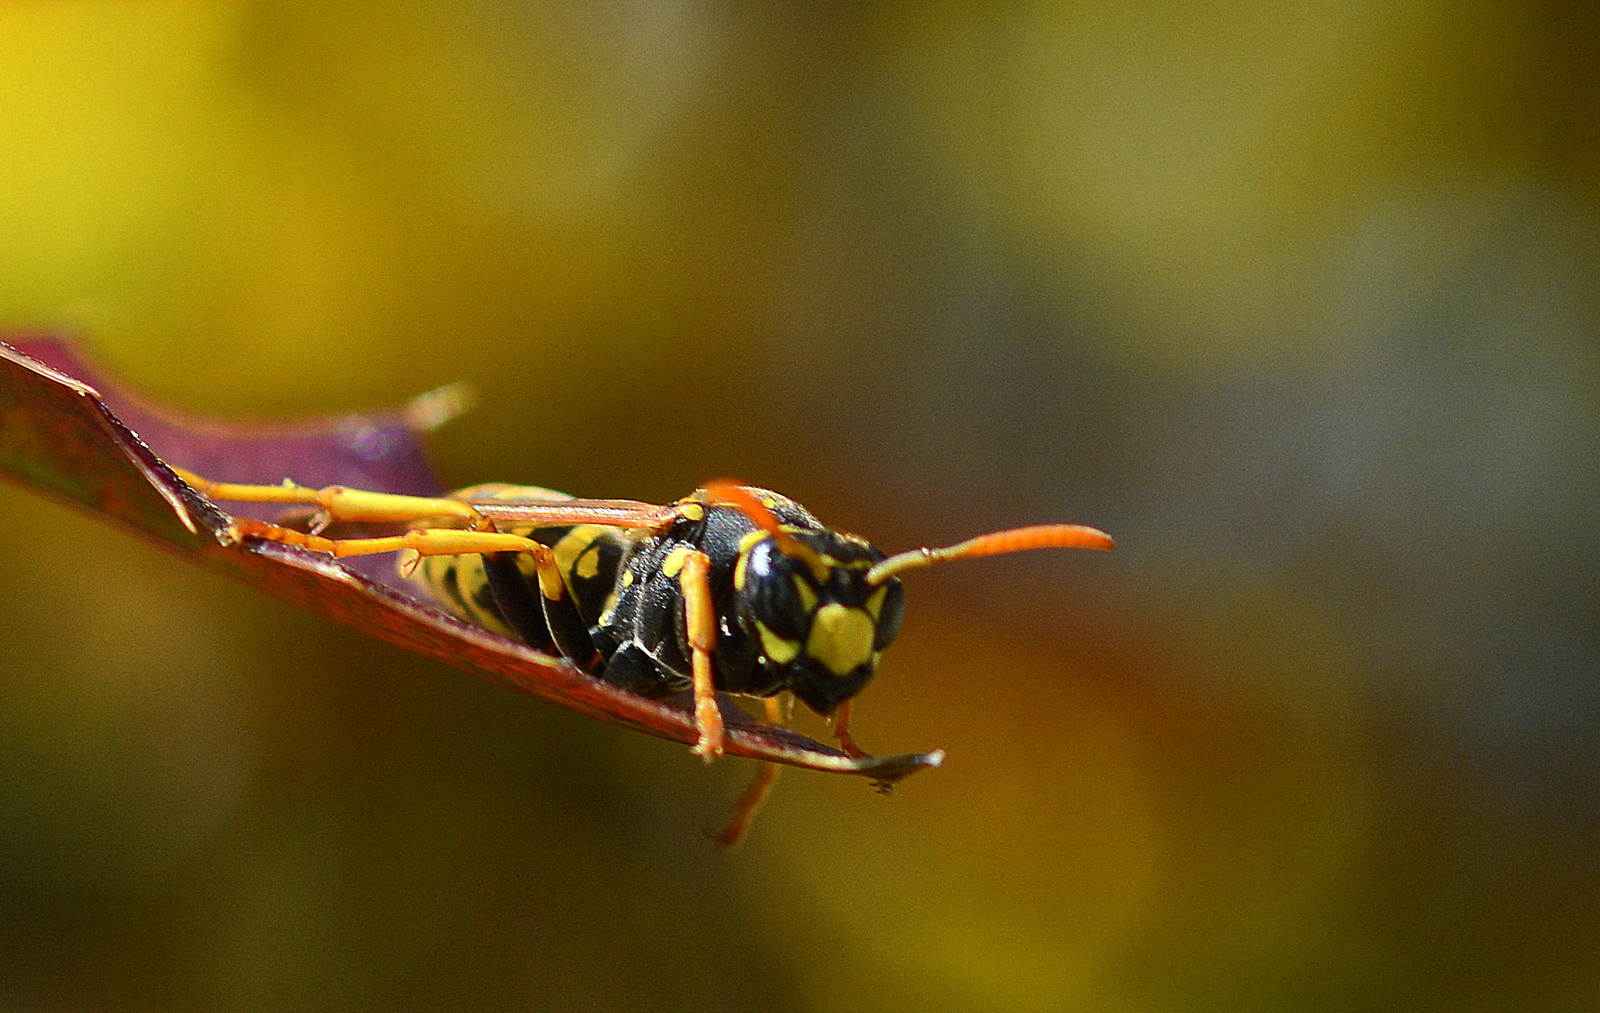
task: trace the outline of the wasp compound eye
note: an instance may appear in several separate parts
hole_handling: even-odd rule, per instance
[[[788,640],[799,641],[804,639],[817,598],[800,566],[790,557],[782,553],[771,540],[765,540],[752,550],[746,565],[745,586],[753,616],[775,634]]]
[[[897,580],[889,579],[878,593],[881,597],[876,604],[876,630],[874,640],[874,650],[882,651],[894,640],[900,630],[904,616],[904,595],[901,583]]]

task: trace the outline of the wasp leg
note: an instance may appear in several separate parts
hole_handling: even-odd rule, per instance
[[[252,537],[330,554],[340,558],[393,552],[409,549],[421,556],[460,555],[500,552],[523,552],[532,555],[539,563],[541,576],[546,568],[555,569],[554,552],[546,546],[522,536],[489,531],[473,531],[449,528],[421,528],[409,530],[400,535],[370,538],[332,539],[250,519],[239,519],[228,529],[235,540]]]
[[[305,504],[319,508],[321,526],[338,521],[400,524],[432,518],[456,518],[473,526],[482,520],[476,508],[461,500],[382,493],[336,486],[315,489],[286,482],[282,485],[257,485],[216,482],[180,469],[173,469],[180,478],[209,498],[253,502]]]
[[[851,700],[846,700],[839,705],[834,719],[833,736],[839,743],[842,750],[848,755],[855,759],[867,758],[871,755],[857,745],[850,731],[851,711]]]
[[[399,535],[373,538],[332,539],[250,519],[237,520],[230,529],[236,538],[255,537],[343,557],[411,550],[419,557],[430,556],[483,554],[485,562],[485,572],[502,608],[502,616],[522,636],[518,621],[529,621],[531,617],[507,614],[500,588],[495,587],[497,570],[511,572],[520,581],[513,554],[522,553],[534,557],[549,630],[558,651],[583,671],[594,671],[601,659],[565,584],[553,549],[525,536],[506,533],[445,528],[416,528]],[[540,643],[523,637],[538,650]],[[500,572],[499,579],[507,579],[508,573]]]
[[[737,846],[745,837],[757,813],[769,796],[782,769],[779,764],[769,761],[764,761],[737,803],[732,817],[724,829],[710,835],[719,848],[730,848]],[[781,724],[783,720],[782,708],[777,697],[763,700],[768,723]]]
[[[836,712],[834,720],[833,735],[839,743],[841,750],[854,759],[871,759],[872,755],[859,747],[856,743],[850,731],[851,711],[851,701],[847,700],[840,705]],[[894,794],[894,786],[892,781],[882,780],[875,780],[870,783],[881,794],[887,796]]]
[[[723,753],[724,726],[715,696],[712,657],[716,647],[717,619],[709,581],[710,559],[704,552],[691,551],[686,556],[679,578],[684,598],[687,638],[691,649],[692,677],[696,725],[699,731],[699,740],[693,751],[710,763]]]

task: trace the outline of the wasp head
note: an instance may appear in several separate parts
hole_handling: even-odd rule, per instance
[[[762,660],[779,682],[819,714],[828,715],[863,688],[875,670],[880,653],[897,635],[903,616],[903,593],[898,579],[868,580],[872,566],[886,557],[862,539],[833,532],[789,529],[777,534],[757,530],[746,537],[734,575],[740,616],[759,635]]]

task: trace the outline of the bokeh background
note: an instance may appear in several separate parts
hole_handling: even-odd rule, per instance
[[[790,772],[743,850],[720,855],[704,842],[750,772],[504,692],[266,599],[26,492],[0,487],[0,1002],[7,1010],[749,1009],[780,1011],[1597,1009],[1600,995],[1600,21],[1589,4],[1413,1],[1296,3],[1211,4],[8,4],[0,10],[0,327],[66,333],[141,395],[189,412],[249,421],[379,407],[452,379],[475,384],[481,407],[432,439],[444,480],[537,482],[585,495],[669,500],[720,474],[771,485],[892,550],[1045,519],[1095,523],[1119,537],[1115,556],[1048,554],[975,562],[910,577],[906,630],[857,710],[857,733],[876,751],[947,748],[950,760],[885,801],[859,780]]]

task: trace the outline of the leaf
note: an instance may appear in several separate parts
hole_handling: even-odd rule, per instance
[[[652,700],[609,686],[562,661],[461,621],[404,591],[390,563],[382,559],[346,561],[275,543],[223,538],[231,516],[176,477],[168,463],[211,477],[238,482],[275,483],[290,475],[303,485],[332,484],[421,495],[439,492],[422,450],[419,433],[450,412],[449,393],[425,395],[401,411],[274,427],[227,426],[160,413],[110,387],[98,389],[85,381],[92,373],[67,346],[49,339],[0,345],[0,474],[24,487],[54,495],[187,558],[210,565],[269,593],[388,642],[576,712],[671,740],[693,744],[698,736],[691,712],[681,699]],[[857,758],[781,727],[756,722],[737,707],[724,702],[728,754],[890,782],[942,762],[942,752]]]

